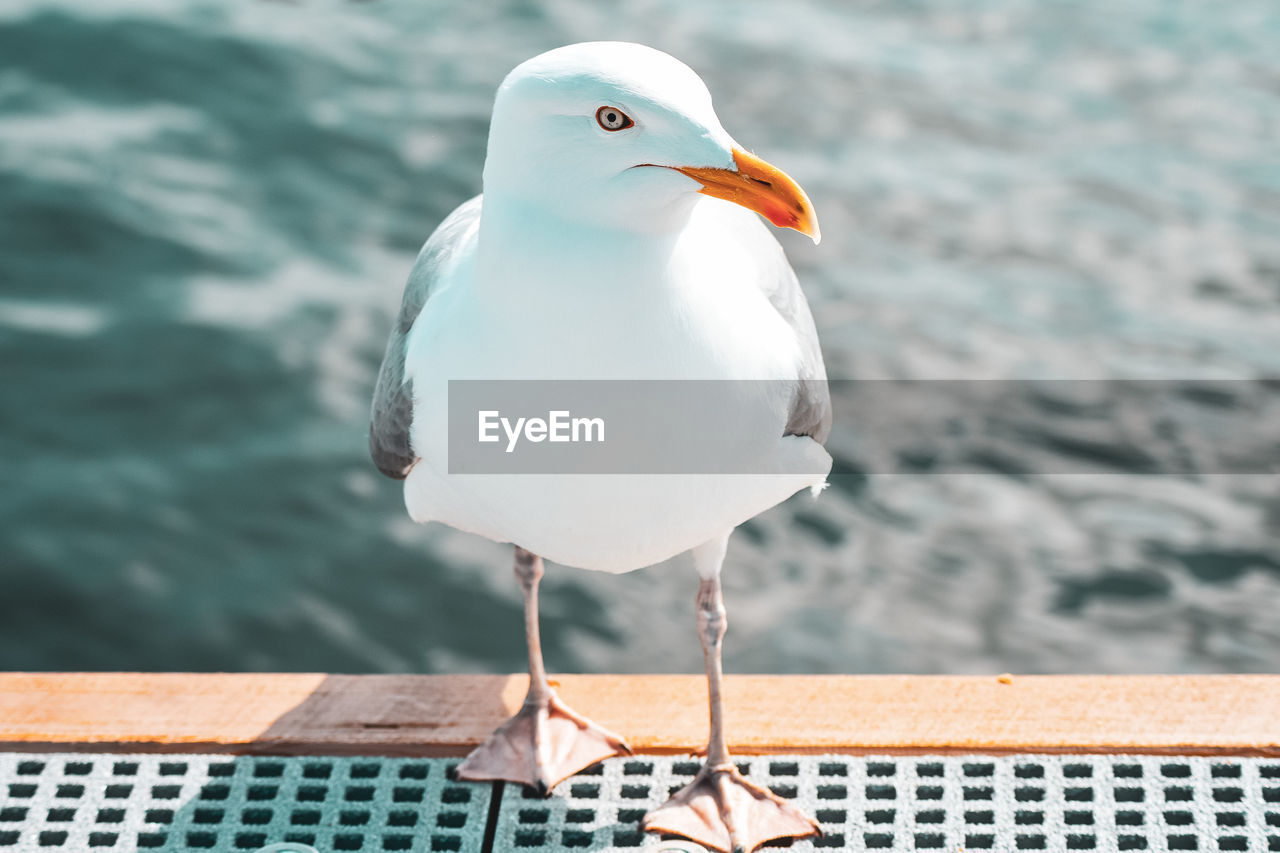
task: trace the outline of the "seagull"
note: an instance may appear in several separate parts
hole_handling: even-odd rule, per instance
[[[706,85],[686,64],[653,48],[622,42],[592,42],[557,48],[526,61],[506,76],[495,97],[483,175],[483,194],[462,204],[430,234],[410,274],[375,388],[370,436],[372,458],[384,475],[403,480],[406,508],[417,522],[438,522],[514,546],[514,571],[523,595],[530,686],[522,708],[457,768],[459,778],[519,782],[547,795],[558,782],[604,758],[632,752],[621,738],[566,706],[548,681],[540,648],[537,595],[544,560],[619,574],[690,552],[698,577],[696,620],[706,664],[711,724],[705,764],[690,784],[644,817],[647,831],[677,834],[717,850],[748,851],[772,839],[819,834],[818,825],[795,806],[742,776],[730,759],[724,724],[721,648],[727,624],[719,574],[735,526],[806,488],[818,494],[832,462],[823,446],[832,422],[826,375],[811,312],[781,246],[761,219],[821,239],[809,197],[790,176],[744,149],[722,127]],[[458,379],[547,380],[770,380],[768,400],[744,401],[736,432],[764,463],[765,473],[602,473],[590,476],[450,472],[448,382]],[[699,430],[675,404],[667,417],[681,435]]]

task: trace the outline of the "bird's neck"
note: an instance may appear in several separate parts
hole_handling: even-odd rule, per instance
[[[688,211],[678,211],[658,227],[642,231],[614,227],[608,223],[586,222],[563,218],[544,205],[529,202],[524,199],[485,192],[480,223],[477,262],[477,286],[488,294],[506,299],[536,287],[545,298],[549,290],[566,290],[562,295],[572,297],[576,291],[617,289],[632,283],[643,283],[647,287],[659,287],[669,279],[668,270],[681,228],[688,219]]]

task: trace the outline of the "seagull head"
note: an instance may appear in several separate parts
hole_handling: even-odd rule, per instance
[[[815,213],[805,191],[785,173],[740,147],[721,125],[705,83],[687,65],[660,51],[632,43],[596,42],[566,46],[537,56],[516,67],[501,84],[495,100],[484,174],[484,195],[514,201],[541,215],[631,231],[659,232],[680,227],[700,194],[730,201],[759,213],[775,225],[798,230],[818,242],[820,234]]]

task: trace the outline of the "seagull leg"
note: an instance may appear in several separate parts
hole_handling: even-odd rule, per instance
[[[570,709],[559,698],[547,680],[540,644],[537,601],[538,584],[545,571],[541,557],[515,546],[515,574],[523,589],[526,637],[529,661],[529,688],[522,708],[470,754],[457,770],[458,778],[470,780],[505,780],[530,786],[545,796],[560,781],[605,758],[619,754],[630,754],[631,750],[620,738]]]
[[[719,567],[727,538],[694,551],[701,570],[708,554],[714,559],[714,574],[703,573],[697,597],[697,618],[706,664],[710,711],[710,733],[706,762],[692,782],[672,796],[667,802],[645,816],[641,825],[647,831],[673,833],[686,837],[708,847],[724,851],[751,851],[767,841],[780,838],[795,838],[821,834],[817,824],[795,806],[766,788],[746,780],[731,761],[724,732],[723,716],[721,647],[727,624],[719,576]]]

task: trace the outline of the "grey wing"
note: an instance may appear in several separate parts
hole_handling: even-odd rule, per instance
[[[825,367],[812,313],[794,272],[779,248],[780,269],[772,282],[773,288],[765,287],[766,294],[775,310],[793,329],[801,350],[801,362],[798,380],[784,434],[809,436],[821,444],[825,443],[832,425],[832,409]]]
[[[457,250],[459,242],[474,229],[480,215],[481,197],[477,196],[457,208],[433,233],[422,249],[406,284],[401,306],[391,332],[373,396],[369,442],[371,457],[380,471],[391,478],[404,479],[420,457],[412,449],[410,437],[413,418],[412,382],[405,378],[406,347],[410,331],[432,295],[440,290],[441,267]]]

